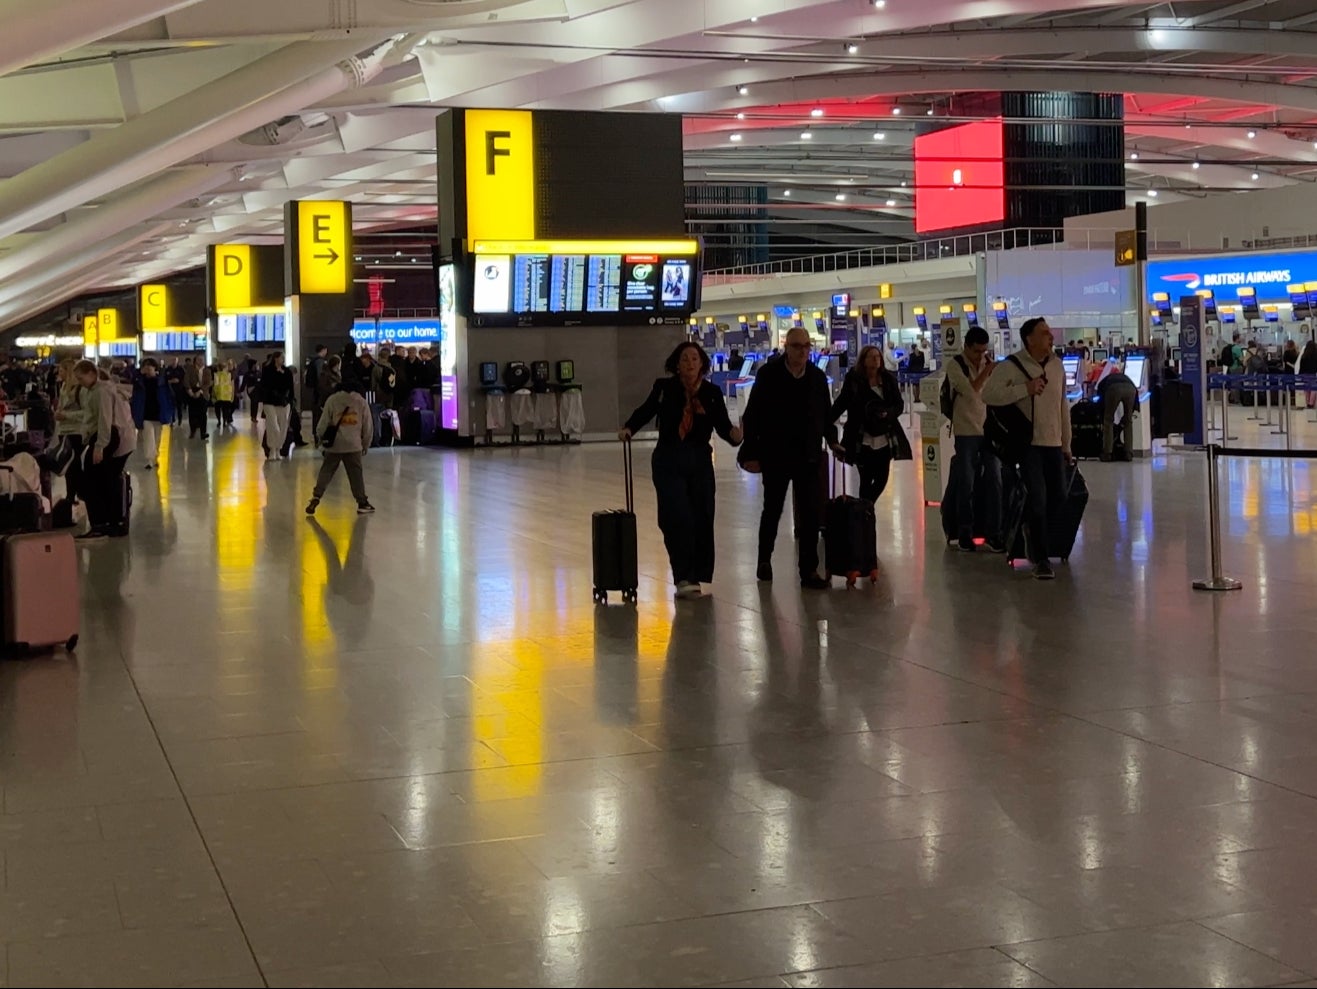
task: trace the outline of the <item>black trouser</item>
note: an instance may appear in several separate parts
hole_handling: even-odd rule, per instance
[[[228,401],[216,400],[215,405],[217,428],[222,425],[233,425],[234,402]]]
[[[1031,446],[1025,456],[1023,467],[1027,496],[1025,512],[1027,529],[1027,547],[1031,562],[1036,564],[1049,561],[1049,551],[1047,543],[1048,520],[1062,510],[1066,496],[1065,461],[1060,448]]]
[[[85,498],[83,489],[85,485],[84,477],[83,452],[86,444],[84,438],[77,434],[67,434],[60,438],[68,447],[74,451],[74,456],[64,475],[66,488],[66,497],[70,503],[79,498]]]
[[[188,399],[187,391],[184,385],[175,383],[171,385],[171,389],[174,402],[174,425],[180,425],[184,420]]]
[[[82,496],[87,508],[89,524],[93,530],[103,531],[124,521],[122,499],[122,476],[128,459],[127,455],[116,457],[104,456],[98,465],[91,462],[92,452],[87,453],[88,461],[81,484]]]
[[[855,465],[860,479],[860,498],[874,504],[885,489],[889,479],[892,460],[892,452],[890,446],[876,449],[861,444],[856,453]]]
[[[190,437],[196,436],[198,432],[204,438],[208,435],[207,412],[207,402],[205,398],[200,396],[188,397],[187,406],[188,411],[189,433]]]
[[[784,462],[763,466],[764,502],[759,531],[758,556],[760,564],[770,563],[789,486],[793,489],[795,508],[799,571],[802,577],[814,575],[818,568],[818,543],[820,527],[821,497],[818,462],[814,460]]]
[[[714,548],[715,481],[710,449],[707,444],[697,445],[679,441],[658,444],[652,455],[652,473],[658,504],[658,524],[663,534],[675,583],[685,582],[710,583],[713,578],[715,554]]]

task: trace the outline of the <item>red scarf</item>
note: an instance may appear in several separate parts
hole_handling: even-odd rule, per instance
[[[681,422],[679,426],[679,437],[684,440],[693,425],[693,420],[696,415],[704,414],[705,410],[697,397],[701,382],[697,380],[692,388],[686,387],[686,401]]]

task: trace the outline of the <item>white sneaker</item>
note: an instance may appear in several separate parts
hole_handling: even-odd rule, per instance
[[[675,595],[678,599],[693,599],[702,596],[702,591],[699,583],[688,581],[682,581],[677,584]]]

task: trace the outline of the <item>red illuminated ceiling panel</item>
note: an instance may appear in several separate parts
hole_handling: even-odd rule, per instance
[[[1004,126],[1000,117],[990,120],[953,127],[916,137],[914,145],[915,165],[915,227],[919,234],[1002,222],[1005,215],[1004,175]]]

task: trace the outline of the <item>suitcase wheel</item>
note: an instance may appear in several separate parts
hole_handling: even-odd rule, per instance
[[[638,589],[630,589],[622,592],[622,598],[625,603],[637,604],[638,600]]]
[[[869,579],[871,584],[876,584],[879,579],[879,571],[875,569],[869,572]]]
[[[593,598],[596,604],[607,604],[607,592],[595,588],[593,591]]]
[[[848,589],[854,589],[856,586],[859,575],[860,577],[859,571],[851,571],[846,574],[846,585]]]
[[[66,651],[71,652],[75,650],[79,640],[79,635],[76,633],[70,637],[65,644]]]

